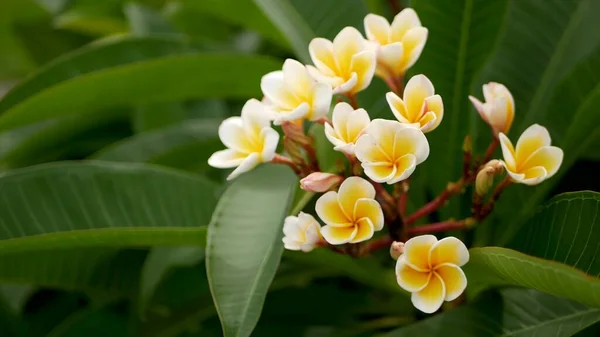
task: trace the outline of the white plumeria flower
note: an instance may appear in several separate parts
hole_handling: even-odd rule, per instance
[[[320,225],[312,215],[301,212],[296,216],[289,216],[285,218],[283,229],[284,236],[282,240],[286,249],[298,251],[309,252],[317,246],[321,240]]]
[[[398,284],[404,289],[412,293],[411,300],[415,307],[425,313],[432,313],[438,310],[444,301],[451,301],[459,297],[467,287],[467,279],[461,267],[469,261],[469,253],[464,243],[454,237],[448,237],[438,241],[434,235],[423,235],[410,239],[405,243],[403,255],[396,262],[396,275]]]
[[[321,233],[325,240],[331,244],[338,245],[338,244],[362,242],[371,238],[375,231],[379,231],[383,228],[384,218],[380,204],[374,199],[376,194],[374,187],[365,179],[358,177],[348,177],[341,185],[338,192],[331,191],[326,193],[319,198],[316,203],[315,209],[319,217],[327,225],[321,228]]]
[[[436,95],[434,87],[430,80],[425,75],[416,75],[409,80],[404,91],[403,100],[391,91],[386,94],[386,99],[394,115],[401,123],[418,128],[425,133],[432,131],[439,126],[443,118],[444,109],[442,99],[440,95]]]
[[[360,32],[353,27],[346,27],[334,38],[333,42],[323,38],[314,38],[309,45],[309,52],[315,67],[307,66],[310,73],[314,78],[320,82],[329,84],[333,89],[333,94],[344,93],[354,94],[368,87],[374,74],[376,66],[376,54],[371,50],[369,50],[368,42],[364,39]]]
[[[504,133],[499,133],[499,138],[504,159],[503,164],[513,181],[528,185],[535,185],[551,177],[558,171],[563,159],[563,152],[559,147],[551,146],[551,138],[546,128],[537,124],[534,124],[525,130],[517,142],[516,149],[508,138]]]
[[[249,171],[262,163],[271,161],[274,157],[279,139],[279,135],[275,130],[270,127],[270,122],[265,110],[264,105],[259,101],[255,99],[251,99],[242,107],[241,117],[231,117],[223,121],[219,127],[218,133],[222,142],[228,149],[215,152],[208,160],[208,165],[218,168],[237,168],[227,177],[227,181],[233,179],[242,173]]]
[[[369,124],[370,120],[368,113],[363,109],[353,109],[348,103],[340,102],[334,108],[332,115],[332,126],[328,123],[325,124],[325,134],[327,138],[334,146],[334,150],[342,152],[348,155],[354,155],[355,143]]]
[[[374,119],[367,128],[365,134],[358,139],[355,149],[355,154],[361,163],[364,170],[365,174],[375,182],[392,184],[403,180],[409,177],[414,171],[416,166],[426,160],[429,154],[429,145],[427,140],[423,133],[418,129],[406,126],[398,122],[394,121],[379,119]]]
[[[495,82],[491,82],[483,85],[483,92],[485,100],[485,103],[483,103],[473,96],[469,96],[469,98],[482,118],[493,130],[496,135],[501,132],[506,134],[510,129],[514,118],[515,106],[513,97],[509,90],[503,85]]]
[[[396,15],[391,25],[384,17],[373,14],[368,14],[364,20],[364,24],[367,37],[374,45],[377,52],[377,59],[378,63],[377,74],[382,77],[392,77],[397,78],[403,75],[417,60],[421,54],[428,36],[428,29],[423,27],[415,11],[410,8],[406,8]]]
[[[287,59],[284,63],[281,71],[276,71],[269,73],[262,77],[261,84],[262,91],[266,98],[270,113],[275,125],[279,125],[284,121],[291,121],[304,119],[315,120],[327,116],[330,106],[332,98],[332,88],[327,84],[318,82],[310,76],[305,66],[293,59]]]

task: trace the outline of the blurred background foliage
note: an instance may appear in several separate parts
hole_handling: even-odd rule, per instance
[[[333,38],[341,28],[350,24],[362,30],[362,20],[369,11],[392,18],[392,0],[0,0],[0,107],[0,168],[5,172],[1,181],[0,336],[129,336],[170,337],[221,336],[221,326],[211,296],[204,263],[205,229],[211,215],[224,186],[225,172],[207,167],[208,155],[221,147],[216,129],[222,119],[238,114],[246,98],[260,97],[260,76],[279,67],[287,56],[309,63],[307,44],[315,36]],[[396,3],[415,8],[430,35],[424,53],[410,73],[425,73],[445,100],[446,112],[441,128],[430,134],[432,156],[413,176],[410,211],[427,201],[460,175],[460,154],[464,136],[471,133],[475,150],[481,153],[492,137],[468,102],[467,95],[481,96],[481,85],[492,80],[506,84],[516,98],[516,118],[510,135],[513,140],[528,126],[536,122],[548,127],[554,143],[565,150],[565,162],[556,177],[537,187],[515,186],[500,200],[495,215],[462,238],[476,246],[508,246],[535,256],[567,263],[597,277],[600,273],[594,215],[598,202],[579,206],[591,227],[579,228],[582,213],[569,214],[569,208],[531,216],[539,204],[562,191],[599,190],[600,127],[600,0],[415,0]],[[469,305],[428,318],[414,312],[405,295],[392,280],[393,261],[383,253],[371,259],[355,260],[318,251],[307,255],[286,253],[277,271],[254,336],[371,336],[389,332],[389,336],[464,336],[599,335],[600,286],[590,286],[595,293],[575,294],[557,279],[533,288],[571,299],[567,300],[533,290],[507,289],[476,294],[482,289],[468,289],[473,295]],[[161,238],[139,231],[74,236],[52,240],[10,242],[12,238],[63,230],[144,226],[150,224]],[[373,117],[392,117],[384,98],[385,84],[378,79],[357,98]],[[551,228],[540,242],[582,248],[576,262],[567,251],[552,255],[535,244],[536,229],[564,215],[563,227]],[[456,198],[429,221],[469,215],[470,198]],[[336,159],[318,126],[313,131],[324,167],[335,167]],[[107,204],[109,215],[97,206],[107,200],[126,200],[131,192],[144,198],[142,205]],[[122,163],[49,164],[40,168],[31,165],[84,158]],[[529,283],[505,276],[489,284],[516,285]],[[158,208],[157,199],[172,201],[168,209]],[[44,211],[32,217],[31,204]],[[54,194],[63,203],[42,197]],[[275,196],[288,195],[283,187]],[[239,249],[236,241],[227,249]],[[68,194],[60,189],[70,184]],[[114,186],[127,187],[118,193]]]

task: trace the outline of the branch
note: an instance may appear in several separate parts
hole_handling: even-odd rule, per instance
[[[466,219],[455,221],[457,220],[449,220],[441,222],[428,224],[422,226],[414,227],[408,230],[409,235],[413,236],[432,233],[449,231],[454,230],[458,230],[470,228],[475,224],[476,220],[473,218],[466,218]]]

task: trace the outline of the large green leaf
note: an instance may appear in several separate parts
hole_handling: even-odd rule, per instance
[[[297,57],[303,62],[310,63],[310,57],[308,51],[308,45],[313,37],[323,37],[331,39],[345,26],[361,27],[363,18],[368,13],[365,4],[358,0],[346,0],[342,6],[340,2],[335,0],[253,0],[257,4],[285,36],[292,47]]]
[[[206,268],[214,301],[222,323],[224,336],[249,336],[259,319],[266,293],[275,274],[283,250],[282,235],[282,225],[293,196],[297,180],[290,170],[284,167],[266,166],[238,177],[222,196],[212,218],[208,232],[206,256]]]
[[[424,320],[400,329],[390,332],[384,336],[389,337],[417,336],[422,337],[451,335],[458,337],[466,337],[537,336],[545,336],[568,337],[590,325],[600,320],[600,309],[592,309],[578,303],[558,298],[531,290],[509,289],[500,291],[500,295],[489,294],[468,305]]]
[[[135,289],[145,251],[118,251],[122,247],[144,247],[156,245],[202,245],[205,241],[205,230],[215,205],[217,192],[215,185],[199,177],[145,165],[92,162],[88,163],[61,163],[44,165],[15,171],[0,176],[0,186],[3,192],[0,202],[0,282],[30,283],[72,289],[128,291]]]
[[[470,261],[465,267],[465,272],[469,281],[469,286],[477,291],[490,286],[512,285],[531,288],[557,296],[577,301],[593,307],[600,307],[600,279],[589,275],[573,267],[554,261],[546,260],[528,255],[509,249],[497,247],[487,247],[483,248],[471,248],[470,253]]]
[[[444,118],[440,126],[434,131],[427,134],[431,149],[430,157],[421,169],[427,170],[427,182],[433,193],[437,193],[446,187],[447,182],[457,180],[461,174],[462,142],[473,124],[473,116],[470,110],[468,98],[473,79],[492,51],[504,19],[508,0],[489,1],[483,0],[440,1],[428,0],[413,0],[410,5],[417,11],[423,25],[429,29],[428,40],[421,56],[409,74],[425,74],[432,82],[436,91],[444,100]]]
[[[600,38],[588,32],[600,30],[600,23],[594,14],[600,10],[600,2],[592,0],[560,1],[531,0],[527,1],[511,1],[506,25],[494,54],[476,81],[475,92],[480,96],[480,83],[495,81],[505,84],[513,94],[516,106],[516,115],[509,137],[515,142],[520,134],[533,123],[540,123],[549,129],[554,143],[565,150],[564,163],[556,176],[561,176],[593,141],[591,135],[597,128],[599,117],[595,108],[600,100],[598,70],[600,66]],[[489,239],[480,236],[478,243],[485,244],[490,240],[496,245],[505,245],[558,181],[556,177],[533,189],[522,186],[511,188],[497,205],[496,216],[488,221]],[[479,135],[474,143],[482,148],[488,143]]]

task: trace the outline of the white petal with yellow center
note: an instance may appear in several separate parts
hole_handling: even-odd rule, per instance
[[[423,312],[428,314],[436,312],[442,305],[446,297],[446,288],[441,276],[434,272],[431,277],[426,287],[417,292],[413,292],[411,296],[411,301],[415,307]]]
[[[309,214],[300,212],[298,216],[289,216],[285,218],[283,229],[284,237],[282,240],[286,249],[293,250],[301,250],[305,252],[311,251],[319,242],[321,237],[320,234],[320,227],[317,221]]]
[[[418,271],[427,272],[431,269],[429,258],[431,249],[438,241],[436,237],[432,235],[420,235],[409,240],[405,243],[404,250],[404,255],[406,263],[412,268]]]
[[[343,152],[349,155],[353,155],[355,144],[358,138],[369,124],[370,120],[368,113],[363,109],[354,110],[348,103],[340,102],[334,107],[332,119],[332,126],[328,123],[325,124],[325,134],[327,138],[334,146],[334,150]]]
[[[364,179],[359,177],[348,177],[340,186],[338,192],[338,197],[339,203],[344,213],[349,218],[353,219],[355,206],[359,199],[374,199],[376,193],[375,189],[371,183]]]
[[[409,266],[406,262],[406,257],[403,255],[398,258],[396,265],[396,277],[397,281],[401,288],[407,291],[412,292],[416,292],[421,290],[426,287],[430,280],[432,273],[428,271],[424,271],[426,272],[416,270]]]
[[[451,301],[456,299],[463,293],[467,286],[467,280],[465,275],[461,268],[455,265],[447,263],[449,264],[443,264],[436,267],[435,272],[443,281],[445,288],[446,292],[444,300],[447,301]]]
[[[454,237],[447,237],[440,240],[432,246],[429,253],[430,265],[434,268],[439,265],[449,263],[461,267],[469,261],[469,253],[467,248],[463,242]]]
[[[391,110],[400,123],[417,128],[421,129],[422,132],[429,132],[438,127],[442,120],[444,112],[443,103],[441,96],[435,94],[435,90],[430,80],[423,75],[416,75],[409,80],[405,90],[403,100],[391,91],[386,94],[386,99]]]

